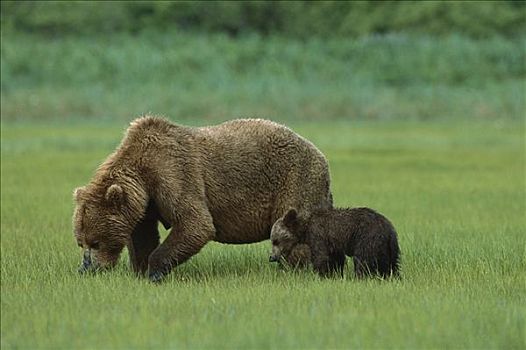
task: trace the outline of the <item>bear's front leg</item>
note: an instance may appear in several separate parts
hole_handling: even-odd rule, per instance
[[[186,215],[183,215],[185,222],[175,224],[164,242],[150,255],[148,265],[148,273],[150,281],[154,282],[158,282],[164,278],[174,267],[184,262],[194,255],[199,252],[204,245],[215,237],[215,229],[213,225],[212,218],[208,211],[192,214],[187,212]]]
[[[330,275],[332,266],[329,251],[325,244],[321,243],[317,243],[319,245],[311,246],[312,262],[314,270],[322,277],[327,277]]]
[[[148,259],[151,253],[159,246],[160,240],[160,236],[158,230],[158,222],[155,216],[147,214],[143,220],[141,220],[132,233],[131,238],[128,244],[128,250],[130,259],[130,263],[133,271],[139,275],[145,275],[148,269]]]
[[[311,262],[311,249],[306,243],[300,243],[295,245],[287,256],[285,256],[285,264],[289,267],[296,269],[306,268]],[[283,264],[283,260],[279,260],[280,264]]]

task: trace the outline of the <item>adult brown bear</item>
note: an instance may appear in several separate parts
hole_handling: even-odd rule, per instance
[[[132,122],[117,150],[100,166],[89,184],[75,190],[76,209],[73,218],[75,236],[80,246],[84,248],[84,261],[80,271],[111,267],[115,264],[124,246],[128,247],[132,268],[139,274],[147,273],[152,281],[158,281],[175,266],[185,261],[198,252],[209,241],[236,244],[258,242],[269,238],[273,223],[292,207],[307,213],[317,208],[332,207],[329,170],[326,158],[314,145],[286,127],[270,121],[257,119],[234,120],[215,126],[197,128],[178,125],[157,117],[145,116]],[[160,244],[158,221],[172,228],[166,239]]]

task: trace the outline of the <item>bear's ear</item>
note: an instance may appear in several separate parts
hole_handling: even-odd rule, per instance
[[[85,187],[79,187],[75,189],[73,193],[73,197],[75,201],[79,201],[83,196],[83,195],[85,192]]]
[[[286,213],[283,219],[283,222],[286,227],[292,227],[296,224],[297,220],[297,213],[296,209],[292,208]]]
[[[109,186],[106,192],[105,199],[112,204],[117,206],[121,205],[124,199],[124,192],[121,186],[117,184],[112,184],[114,185]]]

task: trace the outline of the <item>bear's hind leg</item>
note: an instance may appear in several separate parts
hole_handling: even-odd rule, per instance
[[[377,267],[375,262],[374,259],[370,259],[362,256],[355,256],[357,255],[353,256],[354,268],[355,274],[357,278],[361,278],[368,277],[377,272]]]
[[[335,274],[340,276],[342,279],[344,276],[344,270],[346,259],[346,255],[343,253],[333,253],[335,254],[331,254],[329,262],[329,270],[331,274]]]
[[[389,257],[387,254],[383,254],[378,256],[377,261],[377,268],[376,273],[383,278],[387,278],[390,277],[393,272],[391,268]]]

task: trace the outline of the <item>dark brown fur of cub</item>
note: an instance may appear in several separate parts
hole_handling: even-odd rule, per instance
[[[342,274],[347,256],[353,257],[355,273],[357,277],[376,275],[383,277],[399,276],[399,269],[400,251],[396,232],[390,221],[384,216],[369,208],[353,208],[351,209],[324,209],[316,210],[306,217],[298,214],[296,210],[292,209],[275,223],[272,230],[271,239],[273,246],[271,260],[278,260],[282,257],[286,258],[298,245],[306,244],[310,247],[312,263],[314,268],[320,275],[325,276],[335,273]]]

